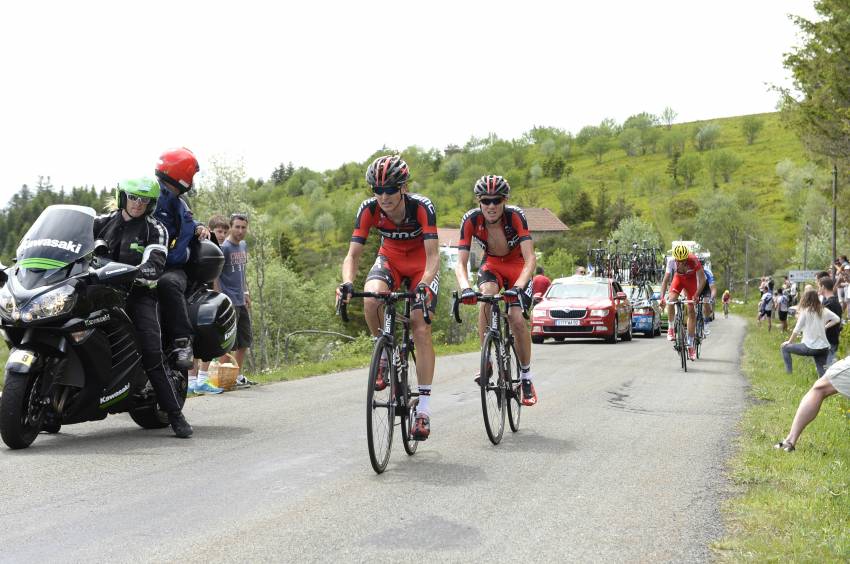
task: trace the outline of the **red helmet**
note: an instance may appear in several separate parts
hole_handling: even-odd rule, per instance
[[[185,148],[167,150],[159,158],[156,168],[155,173],[157,177],[166,181],[178,189],[181,194],[188,192],[192,188],[194,175],[199,171],[199,165],[197,159],[191,151]]]
[[[409,178],[409,169],[407,163],[398,155],[387,155],[375,159],[368,168],[366,174],[366,182],[372,187],[390,187],[401,186],[407,182]]]

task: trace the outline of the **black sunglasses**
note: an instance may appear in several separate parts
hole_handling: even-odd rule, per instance
[[[400,186],[393,186],[379,187],[373,186],[372,191],[377,195],[381,195],[385,194],[388,195],[392,195],[396,193],[400,190]]]
[[[494,205],[498,205],[502,203],[504,199],[505,198],[491,198],[493,199],[485,198],[481,198],[480,200],[479,198],[479,203],[485,205],[485,206]]]

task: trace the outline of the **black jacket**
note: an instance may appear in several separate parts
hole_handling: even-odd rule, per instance
[[[840,335],[842,328],[841,322],[829,328],[825,331],[828,342],[832,345],[838,345]],[[825,299],[823,303],[823,306],[829,309],[839,317],[840,320],[842,313],[841,306],[837,297],[834,295]]]
[[[151,216],[144,216],[125,221],[120,210],[96,217],[94,224],[94,238],[106,240],[108,248],[108,259],[139,267],[140,272],[137,280],[153,282],[158,279],[164,269],[167,255],[167,232],[163,225]]]

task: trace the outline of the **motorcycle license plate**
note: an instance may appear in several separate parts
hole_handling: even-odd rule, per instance
[[[576,319],[559,319],[554,322],[558,326],[575,326],[580,325],[580,320]]]
[[[17,363],[22,364],[28,367],[32,365],[35,357],[33,353],[29,351],[19,349],[11,353],[8,358],[7,363]]]

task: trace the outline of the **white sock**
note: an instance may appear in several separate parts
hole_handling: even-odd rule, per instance
[[[430,419],[431,414],[430,405],[431,385],[419,385],[419,399],[417,408],[417,412],[427,415]]]
[[[534,380],[530,369],[530,363],[529,365],[523,366],[521,364],[521,379],[530,381]]]
[[[244,379],[246,379],[243,374],[240,373],[237,378],[237,381],[241,382],[246,380]]]
[[[200,386],[207,382],[208,378],[208,372],[206,371],[199,370],[197,374],[196,383],[197,386]]]

